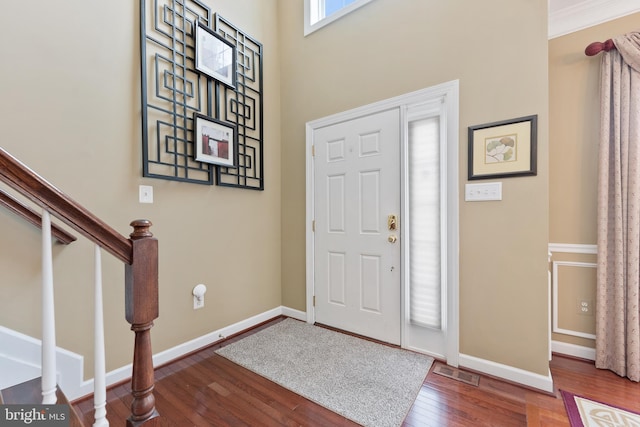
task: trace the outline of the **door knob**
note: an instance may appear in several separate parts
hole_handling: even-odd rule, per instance
[[[395,243],[397,240],[397,236],[393,235],[391,235],[388,237],[388,241],[391,243]]]

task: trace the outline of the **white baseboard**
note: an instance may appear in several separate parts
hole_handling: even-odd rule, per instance
[[[154,368],[170,362],[190,353],[213,344],[235,334],[239,333],[281,315],[297,318],[302,317],[306,319],[306,313],[285,307],[280,306],[231,325],[214,331],[207,334],[158,353],[154,354],[153,359]],[[132,363],[122,367],[106,373],[106,383],[107,387],[126,380],[132,377]],[[80,388],[72,392],[65,389],[65,393],[71,401],[93,393],[93,379],[83,383]]]
[[[253,327],[281,315],[304,321],[308,318],[305,312],[281,306],[212,332],[158,353],[153,356],[154,367],[168,363],[185,355]],[[467,355],[460,354],[458,365],[480,372],[547,392],[554,392],[553,383],[551,375],[545,376],[505,365]],[[93,393],[93,379],[83,381],[83,357],[62,349],[58,349],[59,364],[58,368],[59,382],[68,398],[72,401]],[[0,327],[0,348],[15,348],[25,352],[24,361],[30,364],[40,366],[40,341],[13,331]],[[131,378],[133,365],[129,364],[106,373],[106,383],[107,387]],[[560,345],[559,350],[554,347],[554,351],[586,358],[584,351],[590,349],[569,344],[554,342],[553,345]],[[583,353],[573,354],[568,351],[577,351],[574,347],[582,348]],[[20,355],[13,355],[14,359],[20,359]],[[7,346],[8,341],[12,347]],[[11,333],[1,333],[11,331]]]
[[[517,383],[539,390],[554,393],[553,381],[550,373],[546,376],[523,370],[518,368],[463,354],[459,355],[459,366]]]
[[[306,321],[307,319],[307,313],[302,311],[293,309],[286,307],[282,306],[282,315],[302,321]]]
[[[556,353],[577,357],[584,359],[591,360],[595,361],[596,352],[594,348],[582,346],[556,341],[552,341],[552,351]]]

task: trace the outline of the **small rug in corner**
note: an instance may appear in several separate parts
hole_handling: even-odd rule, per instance
[[[396,427],[401,425],[417,396],[433,361],[432,357],[375,343],[292,319],[286,319],[270,327],[219,349],[216,353],[300,395],[364,426],[379,427]]]
[[[566,391],[561,390],[561,392],[569,419],[571,427],[596,427],[609,426],[640,427],[640,414],[613,405],[607,404],[582,397]]]

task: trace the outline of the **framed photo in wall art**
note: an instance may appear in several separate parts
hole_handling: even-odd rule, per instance
[[[475,126],[468,127],[468,180],[503,178],[521,176],[535,176],[537,172],[537,115],[528,116]]]
[[[234,45],[199,21],[198,22],[195,31],[195,68],[200,72],[230,87],[235,88],[236,84],[236,49]]]
[[[193,121],[194,151],[194,156],[196,161],[229,167],[236,167],[238,163],[238,141],[237,128],[235,124],[221,121],[195,112]]]

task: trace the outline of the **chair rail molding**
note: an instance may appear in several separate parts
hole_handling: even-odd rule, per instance
[[[597,255],[597,245],[593,244],[578,244],[556,243],[549,243],[548,247],[550,252],[554,253],[562,253],[585,254],[593,254]]]

